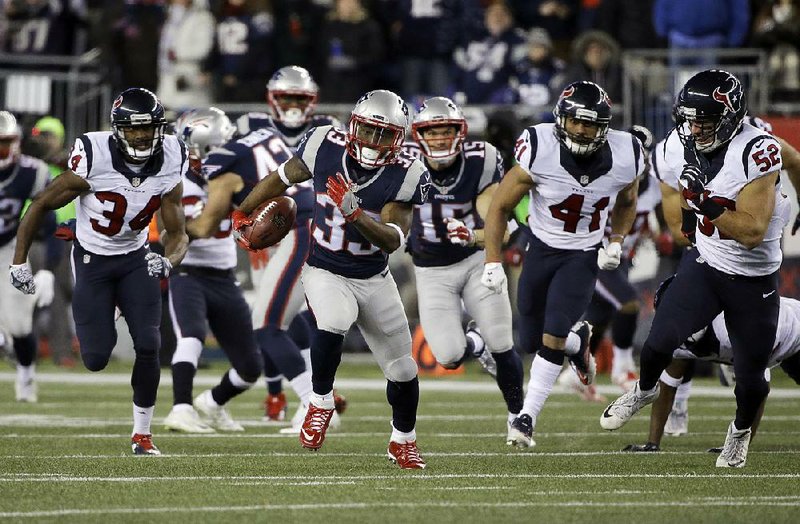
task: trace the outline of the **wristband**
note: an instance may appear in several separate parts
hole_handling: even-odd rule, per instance
[[[613,242],[615,238],[619,239],[619,243],[622,243],[624,240],[625,236],[621,234],[611,234],[609,237],[609,241],[612,242]]]
[[[293,184],[288,178],[285,171],[285,167],[289,160],[287,160],[278,166],[277,170],[277,174],[281,181],[287,186],[292,186]]]
[[[406,240],[405,236],[401,228],[397,225],[393,223],[388,223],[384,225],[386,225],[396,230],[398,234],[400,242],[400,243],[397,249],[401,249],[405,244]]]
[[[706,216],[710,220],[714,220],[720,216],[726,210],[725,207],[720,204],[712,199],[709,198],[703,201],[698,207],[701,213]]]

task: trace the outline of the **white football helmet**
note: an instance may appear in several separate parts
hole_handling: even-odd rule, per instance
[[[462,144],[467,134],[467,123],[462,111],[453,101],[445,97],[434,97],[424,101],[414,119],[412,126],[412,139],[419,144],[429,164],[434,165],[448,165],[460,153]],[[431,143],[423,137],[425,130],[437,127],[455,127],[455,137],[442,139],[433,139],[435,143]]]
[[[7,111],[0,111],[0,170],[5,169],[17,162],[20,154],[20,146],[22,133],[14,115]]]
[[[307,70],[298,66],[286,66],[275,72],[268,82],[266,96],[273,118],[289,128],[294,129],[300,127],[307,122],[313,113],[318,96],[319,88]]]
[[[405,135],[409,122],[408,109],[403,99],[393,92],[386,90],[375,90],[367,93],[360,98],[352,111],[348,126],[347,151],[362,166],[368,168],[374,168],[392,163],[400,150],[405,139]]]
[[[211,149],[222,146],[232,138],[236,131],[236,127],[222,110],[214,107],[192,110],[181,115],[175,123],[176,134],[185,142],[191,155],[200,160],[205,159]]]

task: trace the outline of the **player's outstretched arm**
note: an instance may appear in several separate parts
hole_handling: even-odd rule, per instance
[[[230,212],[233,195],[244,188],[244,182],[239,175],[229,172],[210,180],[208,184],[208,200],[199,216],[190,220],[186,224],[186,230],[190,239],[209,238],[218,232],[220,223]]]
[[[614,207],[611,214],[611,233],[610,237],[612,242],[619,241],[628,233],[631,229],[636,216],[637,198],[639,181],[638,176],[633,182],[618,192]]]
[[[502,259],[502,245],[507,229],[508,217],[512,215],[514,209],[522,199],[534,186],[532,178],[520,166],[514,166],[503,178],[492,196],[490,204],[484,218],[485,222],[483,235],[486,254],[485,263],[500,263]]]
[[[162,198],[161,217],[165,229],[167,233],[164,247],[165,251],[165,255],[169,260],[173,267],[178,265],[184,257],[188,248],[189,238],[185,230],[185,221],[182,203],[181,202],[183,191],[182,183],[180,183]]]
[[[776,171],[755,180],[743,187],[736,200],[736,210],[726,210],[712,221],[720,232],[737,241],[748,249],[753,249],[762,243],[773,213],[775,202],[775,184],[780,172]]]
[[[69,203],[82,194],[91,190],[90,186],[86,180],[67,170],[53,180],[44,190],[34,197],[32,202],[22,219],[17,234],[17,239],[14,257],[12,263],[16,265],[25,263],[32,242],[40,226],[42,219],[48,211],[59,209]]]
[[[281,195],[290,186],[294,184],[303,182],[312,178],[312,174],[301,158],[294,156],[279,166],[277,171],[271,172],[255,186],[239,207],[238,211],[248,215],[262,203],[267,200]]]

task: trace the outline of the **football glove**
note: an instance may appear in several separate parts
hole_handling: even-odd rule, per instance
[[[506,288],[507,278],[501,263],[496,262],[485,263],[481,281],[482,284],[498,294],[503,293]]]
[[[28,294],[34,294],[36,290],[36,285],[29,265],[26,261],[25,263],[16,265],[12,264],[9,269],[10,282],[11,282],[13,286],[23,293]]]
[[[33,277],[36,293],[36,305],[39,307],[47,307],[53,302],[55,287],[54,276],[51,271],[42,269],[38,271]]]
[[[352,191],[350,183],[344,177],[341,173],[337,173],[336,177],[329,177],[326,183],[327,190],[327,194],[339,209],[345,219],[348,223],[354,222],[361,215],[362,211],[359,206],[358,199]]]
[[[444,219],[447,229],[447,238],[451,243],[463,246],[474,246],[476,242],[475,232],[467,226],[463,221],[449,217]]]
[[[147,264],[148,276],[155,278],[168,278],[172,267],[172,265],[168,258],[156,253],[150,252],[145,257]]]
[[[622,246],[620,242],[611,242],[605,247],[601,247],[598,252],[598,257],[597,262],[600,269],[605,270],[612,270],[617,268],[621,262]]]
[[[232,211],[230,217],[231,219],[232,235],[239,246],[248,251],[254,251],[251,246],[250,241],[243,235],[241,230],[245,227],[253,224],[253,221],[247,214],[237,209]]]

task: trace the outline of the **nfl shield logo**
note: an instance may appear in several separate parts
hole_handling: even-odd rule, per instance
[[[133,187],[137,187],[140,185],[141,181],[142,180],[138,177],[134,177],[131,179],[131,183]]]
[[[581,186],[582,185],[587,185],[589,182],[589,176],[587,175],[582,175],[580,179]],[[139,185],[135,183],[134,185]]]

